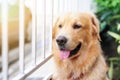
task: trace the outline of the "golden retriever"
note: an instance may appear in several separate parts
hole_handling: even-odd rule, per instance
[[[52,80],[108,80],[106,73],[108,69],[103,56],[100,44],[99,28],[99,23],[97,19],[93,14],[87,13],[68,13],[68,14],[58,17],[53,27],[53,34],[52,38],[53,42],[52,44],[54,58],[56,66],[56,71],[54,75],[53,73]]]

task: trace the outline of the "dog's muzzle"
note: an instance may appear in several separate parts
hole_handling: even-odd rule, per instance
[[[70,50],[66,48],[66,44],[68,40],[67,38],[63,36],[59,36],[56,40],[57,43],[60,51],[60,58],[62,59],[66,59],[76,54],[77,54],[81,47],[81,43],[78,44],[75,48],[76,49]]]

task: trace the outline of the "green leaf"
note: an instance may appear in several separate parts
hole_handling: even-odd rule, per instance
[[[117,24],[117,30],[120,30],[120,24]]]
[[[104,30],[107,23],[105,21],[101,23],[100,30],[103,31]]]
[[[108,31],[108,34],[115,38],[115,39],[120,41],[120,35],[110,31]]]
[[[109,58],[109,61],[120,61],[120,58],[118,57],[113,57]]]
[[[110,19],[110,21],[117,19],[119,19],[120,17],[120,15],[118,13],[117,15],[113,15]]]
[[[107,19],[105,18],[107,17],[112,13],[110,11],[105,13],[101,16],[101,20]]]
[[[117,51],[119,55],[120,53],[120,44],[117,48]]]
[[[112,80],[113,76],[113,62],[111,60],[110,67],[108,73],[110,80]]]
[[[117,42],[120,43],[120,41]]]

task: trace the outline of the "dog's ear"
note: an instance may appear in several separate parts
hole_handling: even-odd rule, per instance
[[[92,33],[93,37],[97,37],[97,38],[100,42],[101,40],[99,33],[100,29],[99,31],[99,22],[95,15],[92,14],[91,16],[92,26]]]
[[[59,18],[58,16],[53,25],[52,34],[52,39],[56,38],[55,37],[57,24],[59,20]]]

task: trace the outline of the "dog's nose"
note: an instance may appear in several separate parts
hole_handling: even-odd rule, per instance
[[[63,36],[59,36],[56,40],[56,41],[59,46],[62,46],[66,44],[67,42],[67,38]]]

